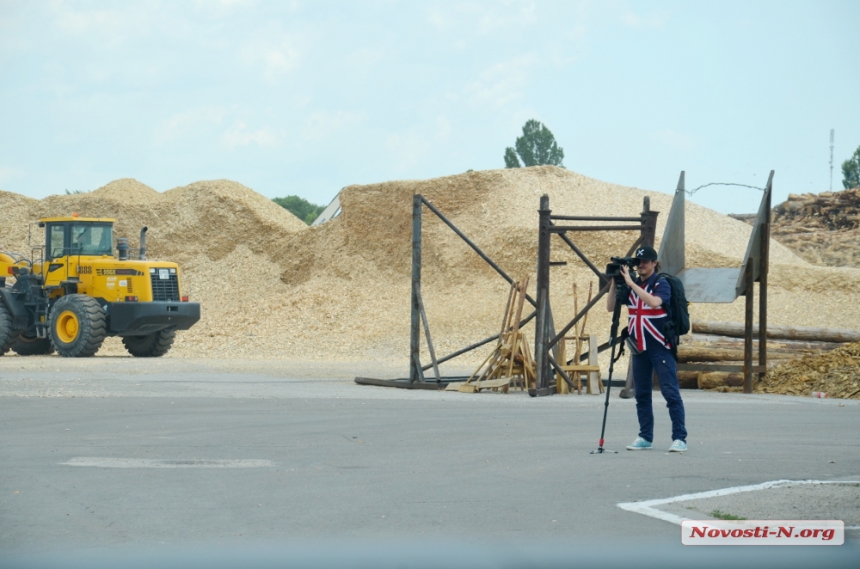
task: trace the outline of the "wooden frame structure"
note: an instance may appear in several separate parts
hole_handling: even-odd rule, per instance
[[[639,236],[626,253],[628,257],[640,246],[653,246],[654,242],[658,212],[651,211],[649,197],[643,198],[643,209],[638,217],[584,216],[552,215],[547,194],[540,197],[537,281],[537,316],[534,351],[537,368],[536,388],[528,390],[531,396],[547,396],[557,392],[553,370],[566,382],[569,388],[574,388],[574,384],[559,363],[557,345],[565,336],[609,290],[610,282],[606,275],[581,251],[567,234],[571,232],[615,231],[639,231]],[[555,333],[549,296],[551,239],[554,233],[598,276],[601,289],[575,316],[561,331]],[[558,225],[554,222],[586,222],[586,225]],[[598,348],[598,352],[610,347],[608,342]],[[614,225],[603,224],[607,222]]]
[[[439,370],[439,365],[501,338],[501,333],[486,338],[440,358],[436,357],[435,351],[421,293],[421,281],[423,208],[427,208],[457,235],[504,279],[514,287],[515,281],[429,201],[420,194],[414,194],[413,199],[412,224],[412,279],[409,372],[409,378],[389,380],[360,377],[354,378],[357,384],[418,389],[429,389],[436,390],[446,388],[449,383],[467,381],[469,377],[459,376],[443,377]],[[423,365],[420,359],[420,344],[422,327],[432,363]],[[529,315],[515,323],[517,328],[521,328],[535,317],[536,312],[532,311]],[[537,302],[523,290],[523,300],[536,308]],[[433,369],[434,378],[428,379],[424,372]]]
[[[640,230],[640,236],[626,255],[630,255],[640,245],[653,246],[658,212],[651,211],[649,199],[644,197],[644,206],[639,218],[567,216],[552,216],[547,195],[541,198],[538,255],[537,328],[534,352],[537,364],[537,387],[529,392],[534,396],[552,395],[556,390],[551,378],[553,369],[570,385],[569,380],[551,351],[567,332],[609,289],[609,281],[566,236],[567,231]],[[758,374],[761,379],[767,371],[767,278],[769,267],[769,250],[772,190],[774,171],[770,172],[742,263],[741,268],[686,268],[685,247],[685,173],[681,171],[658,255],[663,272],[674,274],[684,283],[687,298],[691,303],[732,302],[740,296],[745,296],[744,364],[678,364],[678,371],[729,371],[744,372],[744,392],[752,393],[752,374]],[[561,237],[600,279],[601,288],[596,297],[558,334],[554,333],[549,295],[550,238],[553,233]],[[759,285],[758,363],[753,364],[754,304],[754,285],[757,281]],[[639,222],[639,225],[601,226],[557,226],[553,221]],[[608,343],[600,346],[600,352],[609,347]]]
[[[772,190],[774,171],[770,172],[753,226],[745,255],[740,268],[686,268],[685,247],[685,174],[682,170],[680,176],[658,255],[663,271],[675,275],[684,283],[687,299],[692,303],[731,303],[740,296],[745,296],[744,349],[744,365],[732,364],[678,363],[678,371],[715,371],[744,372],[744,393],[752,393],[752,375],[758,374],[760,380],[767,371],[767,280],[769,268],[769,254]],[[754,306],[754,285],[759,282],[759,315],[757,364],[753,364]]]
[[[534,387],[528,388],[531,396],[551,395],[556,392],[556,374],[572,389],[577,388],[563,367],[570,364],[559,355],[558,345],[568,333],[609,290],[609,279],[575,244],[567,233],[585,231],[639,231],[639,236],[627,252],[628,257],[637,247],[654,245],[658,212],[650,210],[650,198],[643,198],[643,209],[638,217],[586,216],[552,215],[547,194],[540,197],[537,272],[537,300],[524,293],[523,299],[536,309],[511,326],[520,329],[533,318],[537,318],[534,349],[535,369]],[[773,172],[771,170],[741,269],[705,268],[686,268],[684,235],[685,205],[684,171],[680,176],[658,255],[663,271],[677,275],[684,282],[689,302],[732,302],[740,295],[746,296],[744,358],[744,365],[702,364],[678,364],[678,370],[707,371],[744,371],[744,392],[751,392],[753,372],[762,377],[766,371],[767,297],[767,279],[769,260],[770,216]],[[468,377],[442,377],[438,365],[503,337],[503,331],[440,358],[436,357],[421,291],[422,211],[425,206],[456,234],[513,287],[515,281],[423,196],[416,194],[413,198],[412,229],[412,277],[409,378],[390,380],[355,377],[358,384],[420,389],[442,389],[452,382],[469,381]],[[556,334],[549,297],[551,237],[557,234],[599,279],[600,290],[569,322]],[[760,285],[758,365],[753,365],[753,318],[755,281]],[[419,353],[422,326],[432,363],[422,365]],[[586,222],[586,225],[559,225],[555,222]],[[612,346],[607,342],[595,348],[599,353]],[[433,369],[433,379],[426,378],[424,372]],[[580,355],[581,362],[588,355]]]

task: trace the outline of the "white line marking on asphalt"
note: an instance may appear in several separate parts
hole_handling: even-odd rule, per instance
[[[275,464],[269,460],[245,459],[234,459],[206,460],[200,459],[178,460],[142,459],[128,458],[80,457],[76,457],[59,464],[73,466],[108,468],[250,468],[271,467]]]
[[[621,503],[616,504],[619,508],[662,520],[679,525],[684,521],[694,519],[684,517],[658,510],[654,506],[682,501],[718,497],[737,493],[808,484],[856,484],[860,483],[856,481],[782,480],[777,480],[755,485],[733,487],[693,494],[688,494],[667,498],[637,502]],[[854,529],[853,526],[844,529]]]

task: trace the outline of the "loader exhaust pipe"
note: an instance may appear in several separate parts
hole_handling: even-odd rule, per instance
[[[129,245],[127,238],[117,238],[117,244],[118,258],[120,261],[124,261],[128,260]]]
[[[144,226],[140,232],[140,243],[139,256],[139,260],[146,260],[146,233],[149,227]]]

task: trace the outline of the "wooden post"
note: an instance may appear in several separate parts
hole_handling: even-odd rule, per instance
[[[410,350],[410,367],[409,382],[413,383],[423,380],[424,376],[420,360],[419,350],[421,321],[420,312],[421,251],[422,215],[422,195],[414,194],[413,199],[412,228],[412,284],[411,307]]]
[[[767,328],[767,295],[769,260],[769,247],[771,212],[771,202],[773,171],[771,171],[766,188],[765,205],[766,213],[762,225],[761,241],[760,242],[761,252],[760,256],[759,285],[760,298],[759,303],[759,365],[766,370],[767,362],[767,348],[766,344]],[[766,372],[759,372],[758,377],[759,381],[763,380]]]
[[[752,357],[753,347],[752,343],[753,329],[753,304],[754,300],[753,271],[752,263],[747,265],[745,277],[746,288],[745,297],[745,324],[744,347],[744,393],[752,393]]]
[[[566,346],[567,340],[566,338],[562,338],[557,345],[558,347],[558,358],[561,366],[564,366],[566,362]],[[556,380],[556,394],[569,394],[570,390],[566,382],[561,377],[559,373]],[[573,378],[576,382],[576,377]]]
[[[535,388],[529,391],[530,396],[538,396],[551,395],[552,391],[549,387],[549,380],[552,373],[549,362],[548,346],[549,342],[548,333],[550,312],[549,303],[549,279],[551,210],[549,208],[549,196],[545,194],[540,197],[537,278],[537,316],[535,332],[535,345],[536,381]]]
[[[658,212],[650,210],[650,198],[646,196],[643,199],[643,210],[641,214],[642,226],[640,237],[642,246],[653,247],[655,239]]]

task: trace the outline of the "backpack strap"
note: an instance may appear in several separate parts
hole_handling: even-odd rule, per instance
[[[667,339],[670,343],[670,352],[677,363],[678,358],[677,351],[680,338],[674,328],[672,301],[670,301],[664,308],[667,313],[668,319],[662,331]],[[669,277],[673,277],[667,273],[661,273],[657,276],[664,278],[667,284],[670,288],[672,294],[671,298],[675,300],[675,292]],[[667,326],[672,331],[671,336],[667,330]]]
[[[651,277],[645,281],[645,288],[650,288],[651,292],[648,294],[652,294],[654,287],[661,276],[661,275],[655,272]]]

